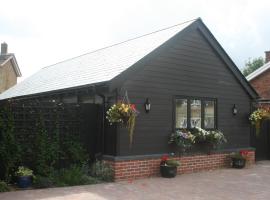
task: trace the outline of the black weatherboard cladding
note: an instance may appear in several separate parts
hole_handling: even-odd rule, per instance
[[[186,96],[205,97],[217,99],[217,128],[224,132],[229,142],[224,147],[225,149],[241,147],[248,147],[250,144],[250,127],[248,119],[250,108],[251,97],[243,86],[217,52],[212,47],[201,32],[193,25],[191,28],[176,36],[161,47],[159,49],[147,62],[142,62],[140,69],[126,80],[120,87],[128,91],[131,102],[137,104],[140,114],[137,119],[133,147],[129,148],[128,134],[124,128],[118,128],[117,155],[121,156],[128,155],[135,155],[165,153],[170,151],[168,144],[168,138],[173,129],[174,125],[173,106],[174,96]],[[143,104],[146,98],[149,98],[151,102],[151,110],[147,115],[144,111]],[[232,108],[235,103],[239,112],[235,117],[232,113]]]

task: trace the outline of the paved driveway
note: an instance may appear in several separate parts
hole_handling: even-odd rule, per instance
[[[14,192],[0,193],[0,200],[92,200],[110,200],[119,199],[123,200],[134,199],[147,199],[160,200],[175,199],[179,200],[183,199],[188,200],[251,200],[258,200],[262,199],[266,200],[270,199],[270,161],[258,162],[256,166],[246,169],[241,170],[235,169],[224,169],[206,172],[182,175],[178,176],[173,179],[168,179],[159,177],[139,180],[126,182],[103,184],[84,186],[45,189],[37,190],[18,191]]]

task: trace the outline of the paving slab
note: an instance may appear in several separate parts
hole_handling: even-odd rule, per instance
[[[19,191],[0,193],[0,200],[93,200],[116,200],[120,199],[127,200],[139,199],[146,200],[175,200],[232,200],[270,200],[270,161],[262,161],[249,168],[243,169],[223,169],[205,172],[190,174],[179,175],[175,178],[170,179],[158,177],[138,180],[133,181],[133,180],[123,182],[92,185],[69,187]]]

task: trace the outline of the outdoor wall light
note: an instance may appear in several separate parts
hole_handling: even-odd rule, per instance
[[[234,103],[232,110],[233,115],[236,115],[238,111],[236,105]]]
[[[147,112],[148,114],[151,108],[151,104],[149,100],[149,98],[147,98],[144,104],[146,114]]]

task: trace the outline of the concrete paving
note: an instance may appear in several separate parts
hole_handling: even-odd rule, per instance
[[[120,199],[126,200],[131,199],[160,200],[171,200],[175,199],[180,200],[240,200],[270,200],[270,161],[260,161],[255,166],[245,169],[223,169],[212,171],[190,174],[180,175],[173,179],[169,179],[158,177],[126,182],[113,183],[71,187],[34,190],[16,191],[14,192],[0,193],[0,200],[92,200],[111,200]]]

